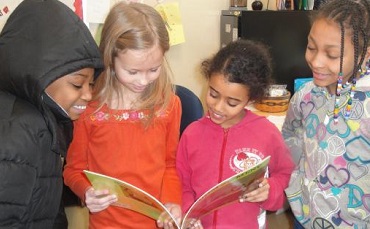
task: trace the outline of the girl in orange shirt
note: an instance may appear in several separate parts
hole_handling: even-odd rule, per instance
[[[174,93],[172,83],[164,56],[165,52],[169,50],[169,37],[164,22],[156,10],[146,4],[120,2],[112,8],[106,19],[102,32],[100,48],[104,61],[105,69],[95,86],[94,98],[79,121],[75,122],[74,137],[66,159],[67,163],[64,172],[65,183],[84,201],[91,214],[89,220],[90,228],[155,228],[159,227],[170,228],[171,224],[157,223],[150,218],[143,215],[111,204],[117,201],[117,197],[106,190],[95,190],[83,174],[84,169],[114,177],[130,183],[146,191],[164,203],[169,210],[176,218],[181,219],[180,203],[181,199],[181,188],[175,167],[175,155],[178,143],[181,112],[180,100]]]

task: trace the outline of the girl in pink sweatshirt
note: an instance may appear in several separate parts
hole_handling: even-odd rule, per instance
[[[206,116],[188,126],[181,138],[177,154],[177,167],[183,187],[183,210],[186,211],[202,194],[215,185],[226,179],[255,165],[266,157],[271,156],[267,174],[257,189],[245,194],[243,200],[221,208],[201,218],[192,228],[219,229],[231,228],[230,229],[247,228],[254,229],[266,227],[266,215],[265,210],[277,210],[282,207],[285,200],[284,190],[287,186],[294,165],[280,132],[274,125],[264,117],[259,116],[244,107],[250,102],[261,100],[265,94],[265,90],[269,86],[271,70],[270,54],[263,44],[245,40],[241,40],[231,43],[223,48],[210,60],[204,61],[202,65],[206,77],[208,81],[208,91],[206,97],[206,104],[208,108],[208,112]]]

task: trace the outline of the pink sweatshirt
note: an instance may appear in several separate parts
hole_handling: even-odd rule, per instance
[[[284,190],[288,185],[289,180],[294,164],[280,132],[273,124],[264,117],[259,116],[246,109],[246,115],[242,121],[228,129],[224,129],[220,126],[212,122],[208,116],[204,117],[188,126],[181,138],[177,154],[177,169],[182,183],[183,191],[183,210],[186,211],[196,199],[209,189],[221,181],[254,165],[267,156],[271,156],[270,162],[268,167],[269,175],[268,181],[270,186],[269,196],[267,200],[261,203],[252,203],[248,202],[229,205],[201,218],[202,225],[206,229],[213,229],[264,228],[265,221],[264,210],[277,210],[282,207],[285,200]],[[261,214],[262,218],[259,224],[257,217]]]

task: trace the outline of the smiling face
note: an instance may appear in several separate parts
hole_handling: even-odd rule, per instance
[[[117,57],[114,58],[114,63],[116,75],[118,80],[121,84],[124,92],[123,94],[131,98],[139,98],[140,96],[150,84],[156,80],[160,75],[164,56],[161,48],[157,44],[151,48],[142,50],[135,50],[129,49],[118,53]]]
[[[317,19],[312,26],[308,38],[308,43],[305,56],[307,62],[313,73],[313,80],[316,85],[322,87],[327,87],[330,94],[335,94],[338,76],[340,69],[341,43],[341,31],[338,23],[325,19]],[[354,63],[354,47],[351,39],[351,35],[347,29],[345,28],[343,61],[343,83],[347,82],[352,74]]]
[[[78,119],[81,114],[86,108],[87,103],[91,100],[92,96],[91,92],[94,78],[94,69],[90,68],[85,68],[78,71],[65,76],[61,77],[50,84],[45,90],[45,91],[58,105],[64,109],[72,120]]]
[[[241,84],[228,82],[222,74],[213,74],[209,79],[209,85],[208,92],[206,98],[206,102],[211,120],[215,123],[226,129],[238,123],[242,120],[245,115],[245,107],[249,101],[249,90],[245,85]]]

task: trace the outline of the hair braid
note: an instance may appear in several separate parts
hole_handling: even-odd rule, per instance
[[[350,80],[356,77],[357,73],[360,68],[361,64],[364,60],[369,43],[370,31],[370,4],[369,0],[329,0],[321,5],[320,11],[317,17],[323,18],[327,18],[336,22],[340,25],[343,30],[341,35],[343,40],[344,32],[352,33],[352,40],[354,47],[354,63],[353,72]],[[343,53],[341,50],[341,56],[340,71],[342,71],[342,63]],[[341,39],[341,43],[343,46],[343,42]]]

